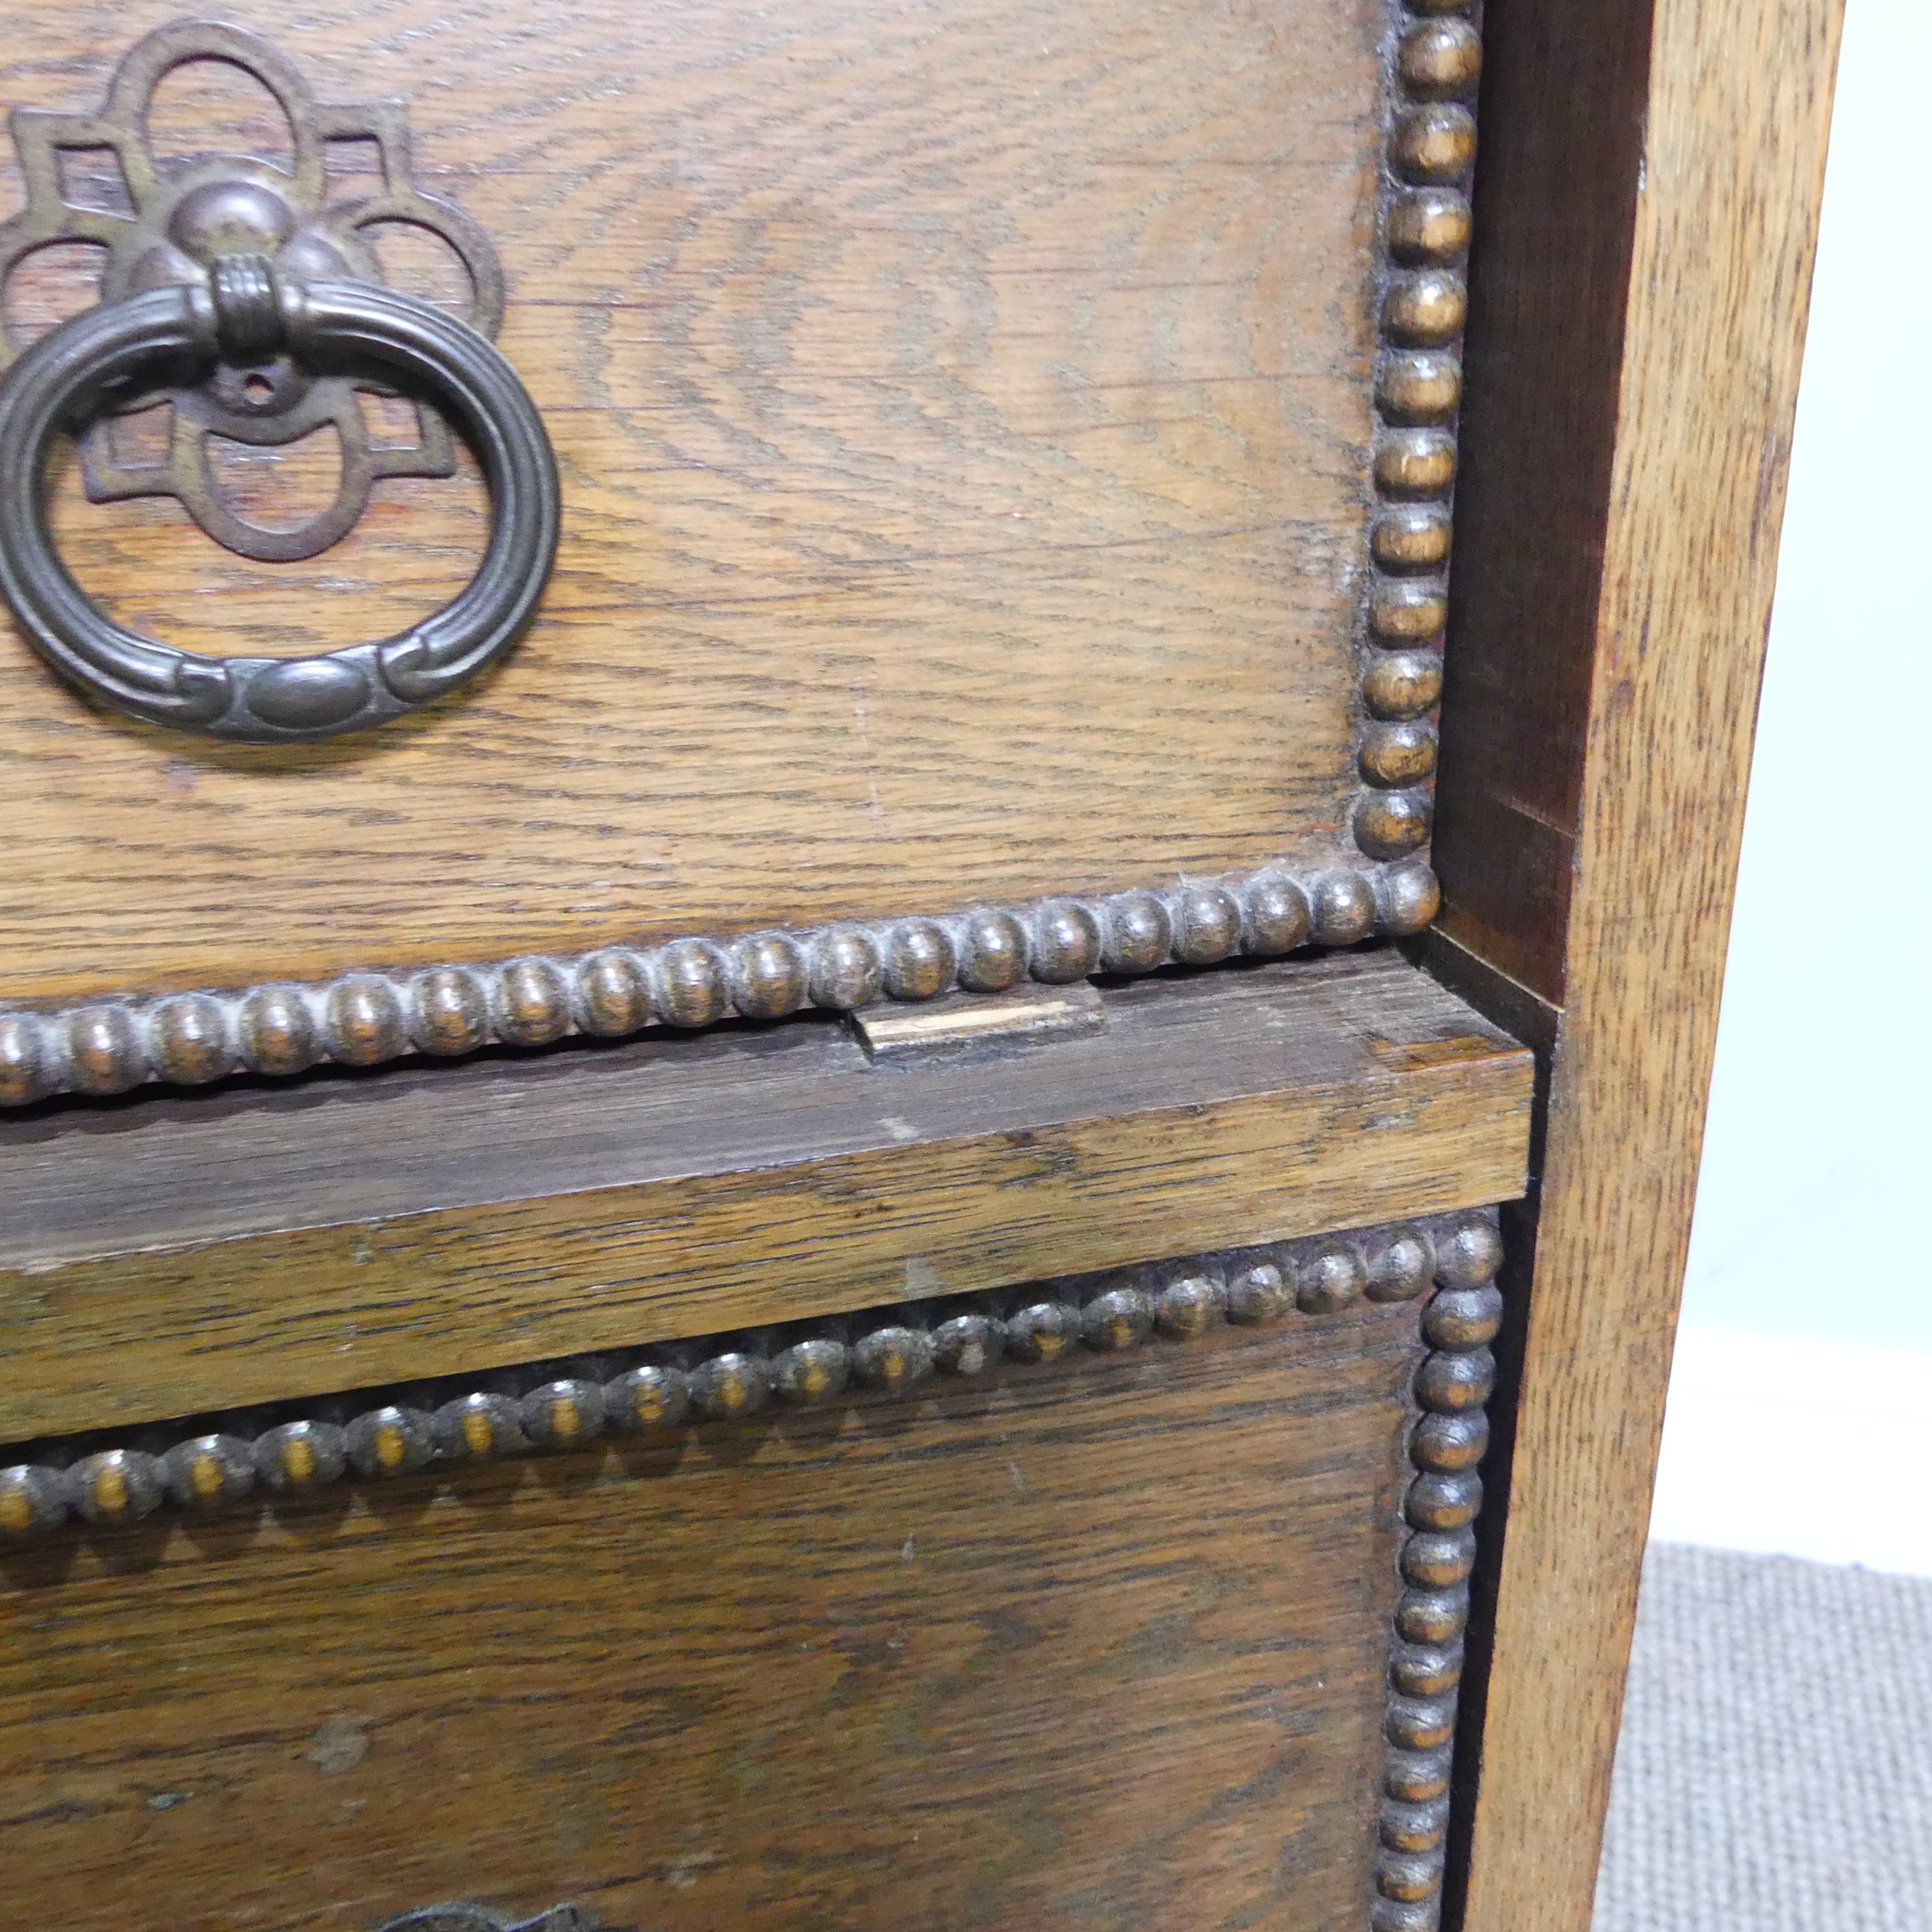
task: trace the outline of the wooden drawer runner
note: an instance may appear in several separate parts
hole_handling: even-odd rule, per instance
[[[1514,1197],[1523,1186],[1533,1076],[1529,1053],[1399,958],[1384,953],[1110,987],[1093,1002],[1095,1024],[1068,1038],[872,1061],[848,1028],[831,1020],[444,1069],[313,1076],[307,1084],[0,1118],[13,1210],[0,1235],[0,1442],[268,1401],[959,1292],[1166,1253],[1302,1235]]]

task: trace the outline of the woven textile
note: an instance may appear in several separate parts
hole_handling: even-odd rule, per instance
[[[1932,1581],[1773,1557],[1655,1544],[1646,1558],[1626,1707],[1597,1896],[1594,1932],[1926,1932],[1932,1925]]]

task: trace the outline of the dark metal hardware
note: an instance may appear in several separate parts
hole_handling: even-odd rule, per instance
[[[95,243],[105,250],[99,294],[108,302],[167,282],[203,282],[212,254],[230,250],[271,254],[282,272],[305,280],[383,282],[373,238],[399,225],[436,236],[459,260],[471,286],[466,320],[479,335],[495,335],[504,305],[502,272],[488,237],[456,207],[413,184],[406,112],[397,102],[343,106],[318,102],[299,71],[265,39],[234,26],[192,20],[174,22],[143,39],[122,59],[97,114],[16,110],[10,123],[27,194],[24,210],[0,227],[0,281],[37,251],[69,242]],[[451,476],[455,454],[447,428],[435,410],[418,405],[414,446],[375,444],[356,391],[384,391],[372,374],[305,371],[280,356],[246,367],[229,362],[116,402],[79,436],[83,482],[93,502],[159,493],[176,496],[215,541],[256,560],[290,561],[324,551],[354,527],[379,476]],[[163,164],[152,153],[147,119],[156,85],[173,69],[191,61],[220,61],[257,80],[280,106],[290,129],[292,172],[250,157],[215,155]],[[207,447],[211,436],[254,447],[282,447],[328,425],[338,432],[342,477],[331,505],[294,530],[268,530],[248,521],[224,500]],[[116,451],[114,417],[161,401],[170,406],[167,455],[159,461],[129,464]],[[375,171],[331,178],[330,157],[350,153]],[[0,369],[16,350],[0,336]]]
[[[488,242],[463,216],[410,186],[402,110],[321,107],[272,47],[237,28],[183,21],[148,37],[124,60],[101,116],[16,114],[13,126],[31,188],[28,209],[0,231],[0,275],[32,249],[77,236],[109,245],[103,302],[32,344],[0,380],[0,586],[28,638],[57,669],[84,691],[142,719],[228,739],[270,743],[320,738],[378,724],[450,691],[508,650],[531,615],[553,560],[560,515],[555,462],[537,410],[509,365],[477,328],[380,283],[362,232],[378,223],[405,221],[434,230],[458,250],[473,279],[473,322],[492,328],[501,309],[501,279]],[[392,380],[406,395],[434,397],[468,429],[492,496],[491,534],[478,573],[450,605],[396,637],[304,659],[212,658],[167,647],[103,617],[84,596],[55,553],[41,498],[53,437],[114,412],[166,395],[177,414],[170,464],[122,474],[92,494],[178,494],[212,536],[248,555],[283,558],[313,554],[354,524],[375,474],[450,473],[447,431],[421,403],[416,451],[374,451],[355,391]],[[161,170],[147,152],[143,117],[155,82],[174,66],[206,57],[228,61],[261,79],[287,111],[295,137],[295,173],[225,157]],[[213,491],[204,447],[211,432],[261,444],[290,441],[328,421],[338,425],[344,477],[331,509],[297,533],[264,533],[232,516]],[[57,153],[85,147],[112,152],[134,205],[133,216],[74,207],[60,199]],[[339,208],[324,202],[327,142],[373,140],[382,159],[383,191]]]
[[[376,1932],[596,1932],[596,1921],[580,1908],[568,1904],[555,1907],[534,1919],[514,1925],[487,1908],[466,1904],[451,1904],[422,1908],[384,1923]]]
[[[0,586],[26,635],[51,664],[82,689],[138,717],[224,739],[256,743],[309,739],[377,725],[446,693],[483,668],[514,643],[540,597],[557,543],[560,503],[554,460],[534,405],[494,346],[425,302],[373,286],[286,280],[261,256],[230,256],[218,263],[208,289],[171,285],[89,310],[35,344],[0,383]],[[450,605],[395,637],[305,658],[209,657],[163,646],[103,616],[89,603],[54,551],[43,500],[42,482],[55,432],[158,362],[195,367],[285,344],[299,365],[326,371],[348,358],[373,359],[438,392],[469,425],[493,498],[491,534],[478,573]]]

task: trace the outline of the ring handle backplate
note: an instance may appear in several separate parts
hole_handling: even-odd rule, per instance
[[[556,465],[535,404],[489,339],[503,309],[503,275],[487,237],[455,207],[414,186],[401,103],[350,107],[319,102],[291,63],[258,36],[220,23],[183,20],[156,30],[129,50],[97,113],[17,110],[9,122],[28,192],[26,208],[0,227],[0,279],[36,250],[80,240],[106,250],[100,302],[21,351],[0,380],[0,589],[33,646],[81,691],[137,718],[223,739],[269,743],[320,739],[380,724],[449,692],[507,650],[533,613],[553,562],[560,520]],[[492,495],[492,526],[480,569],[451,603],[397,636],[304,658],[210,657],[170,647],[118,625],[85,597],[57,554],[44,499],[56,436],[78,436],[89,496],[173,495],[218,542],[264,562],[316,555],[352,527],[379,475],[448,476],[454,465],[444,413],[467,432]],[[227,62],[260,81],[286,115],[294,148],[292,171],[252,157],[217,155],[163,163],[152,151],[147,122],[156,85],[178,66],[195,60]],[[213,485],[205,447],[211,435],[267,447],[291,443],[329,423],[339,432],[341,482],[330,508],[294,531],[266,530],[238,517]],[[436,234],[459,260],[470,287],[466,320],[384,285],[369,236],[397,223]],[[159,398],[174,412],[170,461],[129,468],[111,459],[113,418]],[[415,402],[419,435],[414,447],[373,447],[356,395],[374,387]],[[110,157],[126,208],[97,208],[62,188],[62,156]],[[331,197],[326,159],[331,142],[374,145],[378,174],[346,202]],[[0,326],[0,366],[13,353]]]
[[[406,108],[399,100],[353,103],[321,99],[296,65],[261,36],[226,23],[189,18],[159,27],[127,51],[97,108],[75,110],[21,107],[8,117],[26,204],[0,227],[0,283],[43,251],[81,245],[97,273],[99,300],[109,302],[169,282],[206,282],[210,261],[222,253],[266,253],[282,273],[308,281],[395,283],[384,264],[385,245],[411,237],[416,273],[441,256],[444,303],[479,334],[495,337],[505,305],[503,271],[489,236],[455,204],[414,182]],[[389,391],[371,371],[319,375],[279,354],[246,366],[224,361],[195,376],[120,396],[78,436],[80,477],[91,502],[157,495],[174,497],[216,543],[257,561],[290,561],[320,554],[353,529],[382,477],[449,477],[456,458],[446,424],[417,398],[373,420],[363,405]],[[274,155],[213,152],[222,131],[210,126],[211,148],[185,157],[157,152],[152,128],[158,87],[184,65],[227,66],[257,83],[286,122],[287,149]],[[231,494],[215,447],[285,447],[325,427],[333,430],[340,460],[332,500],[299,522],[257,522]],[[119,424],[135,411],[151,414],[147,434],[130,449]],[[21,350],[0,315],[0,369]]]
[[[509,365],[490,343],[425,301],[373,284],[296,282],[278,275],[264,256],[232,255],[219,260],[208,286],[164,286],[88,310],[42,339],[18,359],[0,385],[0,587],[24,632],[47,661],[81,690],[134,717],[224,739],[257,743],[316,739],[380,724],[450,691],[507,651],[532,614],[554,558],[560,517],[556,464],[537,409]],[[300,365],[320,372],[373,363],[436,396],[469,430],[493,500],[489,537],[478,572],[449,605],[397,635],[316,656],[284,659],[207,657],[164,646],[104,617],[82,593],[53,547],[43,486],[54,436],[159,369],[199,369],[225,356],[245,361],[284,347]]]

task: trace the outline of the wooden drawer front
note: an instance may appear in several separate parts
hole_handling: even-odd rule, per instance
[[[1362,0],[1255,6],[1085,0],[1047,16],[1009,0],[807,0],[783,14],[737,1],[481,2],[450,16],[408,0],[335,0],[306,14],[242,0],[227,13],[271,39],[324,100],[406,99],[415,182],[453,201],[492,238],[507,287],[500,342],[544,412],[564,477],[563,549],[534,627],[485,683],[394,725],[319,746],[226,746],[92,713],[16,639],[0,637],[0,782],[18,797],[6,887],[0,1099],[437,1051],[826,1004],[1151,967],[1415,930],[1435,909],[1425,847],[1454,431],[1477,41],[1466,21]],[[386,480],[350,535],[305,562],[255,564],[220,549],[166,499],[87,504],[72,464],[54,478],[57,539],[86,591],[125,622],[185,648],[296,655],[395,631],[451,595],[478,552],[485,506],[477,474]],[[94,111],[116,61],[176,0],[26,9],[0,62],[0,99],[44,110]],[[163,82],[151,124],[156,154],[285,150],[279,114],[235,70],[200,63]],[[267,518],[278,489],[313,493],[324,458],[304,444],[229,464],[232,487]],[[44,288],[52,266],[10,297],[18,336],[93,291]],[[159,995],[294,981],[296,1001],[164,1007]],[[860,922],[870,966],[818,941],[839,921]],[[399,282],[436,291],[406,251],[385,258]],[[695,934],[724,952],[653,950]]]
[[[1497,1294],[1493,1218],[1469,1215],[1013,1290],[998,1296],[350,1399],[328,1423],[314,1406],[253,1417],[254,1439],[182,1425],[139,1450],[103,1442],[58,1478],[91,1525],[49,1530],[0,1563],[9,1625],[0,1686],[0,1887],[66,1928],[364,1931],[407,1909],[455,1897],[515,1916],[567,1902],[608,1925],[1410,1927],[1432,1913]],[[0,1484],[0,1519],[21,1523],[20,1468]],[[246,1496],[238,1470],[250,1462],[275,1487]],[[534,1458],[529,1436],[578,1446]]]

